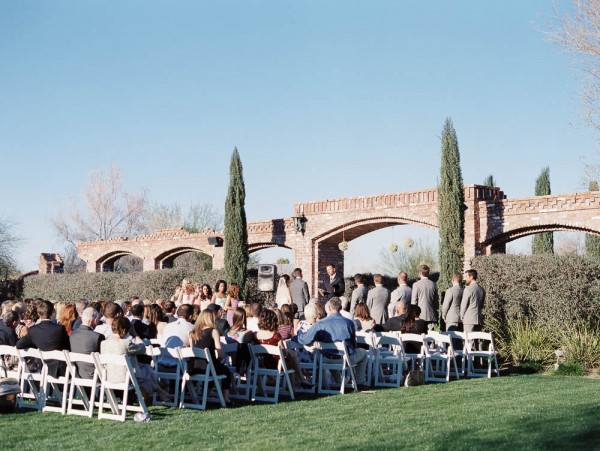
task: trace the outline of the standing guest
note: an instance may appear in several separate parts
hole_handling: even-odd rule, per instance
[[[395,309],[396,303],[400,301],[404,302],[406,307],[411,303],[412,290],[407,284],[408,277],[406,272],[400,272],[397,279],[399,285],[391,294],[390,303],[388,307],[388,314],[390,318],[394,316]]]
[[[292,274],[293,276],[293,280],[290,285],[290,292],[293,303],[297,306],[298,310],[295,316],[295,319],[301,319],[304,314],[304,310],[305,306],[309,303],[310,298],[308,285],[302,278],[303,276],[301,268],[295,268]]]
[[[278,286],[276,293],[276,297],[275,297],[277,308],[281,308],[282,305],[287,304],[289,305],[292,301],[292,297],[290,291],[290,278],[287,274],[283,274],[279,279]]]
[[[193,305],[196,299],[196,295],[194,292],[194,286],[192,282],[186,279],[183,279],[181,289],[175,305],[191,304]]]
[[[104,324],[99,325],[95,327],[94,331],[103,335],[106,339],[112,335],[112,325],[115,319],[120,316],[123,316],[123,310],[120,305],[115,302],[113,303],[108,303],[104,311]]]
[[[200,301],[200,303],[201,311],[205,310],[208,305],[212,302],[212,298],[213,294],[211,287],[207,284],[203,284],[201,288]]]
[[[257,303],[252,303],[250,306],[251,316],[247,318],[247,329],[252,332],[258,332],[258,323],[259,317],[262,311],[262,306]]]
[[[387,308],[390,301],[390,291],[382,285],[382,274],[375,274],[374,279],[375,287],[368,292],[367,299],[367,305],[370,311],[372,317],[376,324],[381,324],[388,320],[388,313]]]
[[[90,354],[94,352],[100,352],[101,342],[105,340],[105,336],[93,330],[95,326],[98,313],[93,307],[87,307],[83,312],[81,318],[81,325],[71,333],[69,340],[70,342],[71,352],[86,354]],[[95,367],[93,364],[83,363],[76,363],[77,371],[80,377],[88,379],[93,378]]]
[[[19,322],[19,316],[14,310],[8,310],[2,313],[0,324],[0,345],[16,346],[15,345],[19,339],[15,330]]]
[[[215,292],[212,297],[211,302],[216,304],[223,308],[227,299],[227,283],[223,280],[218,280],[215,286]]]
[[[312,345],[315,341],[329,343],[343,341],[347,348],[351,365],[356,365],[356,370],[355,374],[357,384],[361,389],[365,389],[366,371],[368,361],[366,350],[357,348],[355,328],[354,322],[345,318],[340,314],[341,304],[339,298],[333,297],[327,302],[326,308],[328,315],[326,318],[317,322],[304,333],[298,334],[298,342],[304,345]]]
[[[326,301],[333,297],[338,297],[343,295],[345,291],[345,285],[343,277],[338,273],[334,264],[331,263],[326,266],[327,275],[321,281],[323,287],[318,290],[320,295],[325,298]]]
[[[371,316],[369,309],[366,303],[361,303],[356,306],[354,317],[354,322],[357,330],[366,331],[370,330],[375,326],[375,322]]]
[[[16,344],[16,349],[21,349],[36,348],[42,351],[65,350],[70,350],[69,337],[65,328],[59,324],[54,324],[51,320],[53,313],[53,304],[48,301],[43,301],[38,304],[37,311],[39,318],[39,323],[30,327],[28,333],[24,337],[20,338]],[[51,360],[47,361],[49,374],[54,377],[65,375],[66,365],[62,362]]]
[[[223,396],[226,404],[231,405],[231,401],[229,398],[229,394],[231,383],[231,373],[227,366],[222,363],[224,356],[222,350],[220,339],[220,335],[216,328],[216,318],[215,314],[210,308],[201,313],[194,326],[194,328],[190,334],[190,342],[192,347],[207,349],[211,355],[217,375],[227,375],[222,381]],[[195,359],[192,364],[193,368],[191,373],[199,373],[206,371],[206,361],[202,359]]]
[[[478,275],[477,271],[473,269],[470,269],[465,272],[465,278],[467,286],[464,290],[460,307],[460,316],[464,327],[464,331],[468,333],[470,332],[481,331],[483,323],[482,309],[485,298],[485,291],[477,282]]]
[[[357,274],[354,276],[354,280],[357,286],[353,291],[351,297],[350,312],[353,316],[356,306],[360,303],[366,303],[368,294],[368,288],[364,284],[364,279],[362,274]]]
[[[454,273],[452,279],[452,287],[446,290],[442,307],[442,318],[445,323],[447,331],[452,331],[457,329],[460,321],[460,308],[464,289],[461,287],[462,277],[460,273]]]
[[[231,327],[233,323],[233,319],[234,313],[240,302],[239,298],[240,286],[236,283],[232,283],[229,288],[226,301],[224,307],[226,314],[227,321]]]
[[[413,284],[411,300],[411,304],[420,306],[422,318],[429,328],[433,328],[433,326],[438,320],[439,301],[437,287],[435,283],[429,279],[430,268],[424,264],[419,266],[419,270],[420,280]]]

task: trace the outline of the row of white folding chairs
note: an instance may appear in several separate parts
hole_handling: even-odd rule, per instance
[[[127,413],[131,411],[147,413],[147,409],[139,386],[135,377],[135,363],[126,355],[100,354],[80,354],[67,351],[42,351],[35,349],[20,350],[6,345],[0,345],[0,365],[4,368],[6,376],[19,380],[21,392],[18,397],[18,406],[22,408],[30,408],[47,412],[55,412],[93,417],[94,407],[98,407],[98,417],[124,421]],[[80,378],[77,368],[78,364],[91,365],[94,369],[92,379]],[[113,382],[108,376],[109,367],[113,369],[120,369],[125,378],[121,381]],[[65,368],[64,374],[52,375],[49,369],[49,361],[57,362]],[[33,358],[42,362],[41,372],[30,371],[29,365],[34,362]],[[134,405],[128,397],[131,389],[136,396],[138,404]],[[16,365],[16,369],[8,369],[10,363]],[[110,408],[110,413],[106,410]]]

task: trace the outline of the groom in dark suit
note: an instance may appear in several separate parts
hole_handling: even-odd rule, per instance
[[[327,301],[333,297],[340,297],[344,295],[345,289],[345,285],[343,277],[338,273],[337,274],[335,265],[331,263],[327,265],[327,276],[322,279],[322,288],[319,288],[320,295],[324,297],[326,301]]]
[[[52,303],[48,301],[42,301],[38,307],[37,311],[40,321],[39,323],[30,327],[28,333],[16,343],[16,349],[23,349],[36,348],[42,351],[65,350],[70,350],[70,346],[69,337],[65,328],[60,324],[55,324],[51,320],[54,311],[54,307]],[[53,360],[47,360],[49,374],[54,377],[65,375],[66,366],[59,361]]]

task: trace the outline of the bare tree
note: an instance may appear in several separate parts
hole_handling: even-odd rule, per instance
[[[206,228],[214,230],[222,230],[223,226],[223,213],[211,204],[192,204],[184,218],[180,204],[175,203],[173,204],[155,204],[148,209],[143,221],[144,223],[144,233],[151,233],[155,230],[163,228],[171,228],[182,227],[192,233],[200,232]]]
[[[11,275],[17,273],[18,271],[16,263],[14,259],[14,254],[19,245],[23,240],[14,233],[15,223],[8,219],[4,218],[0,218],[0,275],[8,274]]]
[[[559,26],[553,28],[549,33],[552,39],[560,44],[576,56],[577,66],[582,75],[582,100],[586,108],[588,122],[600,130],[600,0],[572,0],[572,13],[562,13],[556,10],[556,19]]]
[[[141,189],[133,193],[128,192],[124,189],[121,173],[115,164],[107,168],[93,171],[90,175],[90,181],[84,191],[83,202],[76,198],[72,198],[65,210],[61,210],[50,220],[58,236],[73,247],[82,241],[105,240],[118,236],[131,236],[139,234],[143,229],[143,220],[147,205],[147,189]]]

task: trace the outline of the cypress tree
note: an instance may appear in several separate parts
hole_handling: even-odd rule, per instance
[[[586,256],[591,258],[600,259],[600,236],[591,234],[586,234],[585,239],[585,248]],[[589,191],[599,191],[600,189],[599,185],[597,181],[591,181],[589,184]]]
[[[553,239],[553,232],[543,232],[543,233],[534,234],[532,244],[532,254],[554,254],[553,247],[554,242]],[[550,195],[551,193],[550,178],[549,167],[544,167],[536,180],[535,189],[535,195],[538,196]]]
[[[224,255],[225,276],[229,283],[235,282],[240,285],[240,296],[245,299],[247,287],[246,281],[247,271],[247,265],[249,256],[248,249],[248,242],[247,223],[245,209],[245,187],[243,177],[243,167],[236,147],[233,152],[230,164],[230,181],[225,204],[224,225],[224,234],[225,256]]]
[[[438,191],[438,219],[440,240],[439,247],[439,253],[440,275],[438,283],[439,290],[443,291],[450,287],[452,274],[456,272],[462,273],[464,256],[464,193],[460,162],[459,148],[456,134],[451,119],[447,118],[442,132],[441,169]]]
[[[483,184],[484,186],[495,187],[497,186],[493,175],[491,174],[484,180]]]

